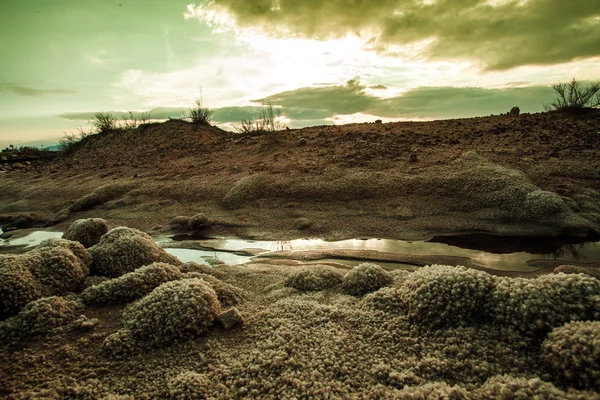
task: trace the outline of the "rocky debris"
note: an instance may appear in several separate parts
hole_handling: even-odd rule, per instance
[[[416,149],[412,149],[410,154],[409,161],[410,163],[414,163],[418,162],[418,152]]]
[[[44,213],[32,212],[24,212],[20,213],[14,213],[0,214],[0,228],[5,231],[9,230],[33,228],[34,227],[42,227],[46,226],[48,222],[48,218]]]
[[[87,219],[81,219],[74,221],[64,233],[62,237],[72,241],[77,241],[87,248],[91,247],[99,243],[102,236],[109,231],[108,223],[104,219],[98,218],[89,218]]]
[[[168,230],[176,232],[187,232],[189,229],[190,222],[191,218],[187,216],[176,216],[169,221],[167,229]]]
[[[201,213],[198,213],[191,217],[191,218],[188,225],[190,230],[195,231],[200,231],[205,229],[209,227],[210,223],[208,218],[205,214]]]
[[[242,315],[237,308],[233,307],[226,311],[221,313],[217,318],[218,322],[223,326],[223,328],[227,330],[244,324],[244,319]]]
[[[509,113],[510,115],[514,116],[518,116],[520,113],[520,108],[516,106],[514,107],[512,107]]]
[[[103,236],[98,244],[90,248],[90,252],[93,258],[93,263],[92,268],[95,274],[113,277],[117,277],[137,269],[143,266],[151,264],[155,262],[162,262],[176,266],[183,264],[177,258],[169,254],[163,249],[157,246],[153,239],[147,234],[136,229],[125,227],[118,227],[111,230]]]
[[[311,227],[312,226],[312,222],[310,219],[306,218],[297,218],[294,222],[294,228],[297,230],[305,230]]]
[[[62,209],[53,216],[49,223],[52,226],[68,220],[71,216],[71,212],[67,209]]]
[[[303,146],[307,144],[307,139],[303,137],[299,139],[299,143],[302,147]]]
[[[132,188],[131,184],[126,183],[124,184],[111,184],[103,186],[80,198],[68,208],[72,212],[78,212],[88,210],[100,205],[104,204],[121,196],[130,191]]]

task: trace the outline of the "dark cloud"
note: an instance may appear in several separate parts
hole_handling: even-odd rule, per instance
[[[26,86],[16,84],[8,83],[0,83],[0,91],[8,92],[12,92],[19,95],[25,96],[38,97],[47,95],[64,94],[73,94],[78,93],[72,90],[62,89],[44,89],[34,88]]]
[[[353,32],[368,40],[372,49],[393,54],[391,45],[402,45],[431,41],[420,54],[430,59],[468,59],[478,61],[488,69],[501,70],[524,65],[560,63],[582,58],[600,56],[600,1],[594,0],[395,0],[339,0],[333,1],[311,0],[214,0],[202,6],[206,9],[226,11],[235,17],[238,27],[258,27],[279,35],[287,33],[316,39],[339,38]]]
[[[256,106],[214,108],[213,122],[238,124],[242,119],[257,118],[264,106],[270,104],[281,110],[281,114],[291,120],[290,126],[299,127],[329,124],[334,116],[360,113],[389,118],[449,118],[481,116],[507,112],[514,106],[519,106],[522,112],[537,112],[543,109],[542,103],[548,103],[553,97],[553,89],[547,86],[513,87],[502,89],[442,87],[421,87],[409,90],[396,97],[381,98],[369,94],[368,89],[374,88],[363,84],[356,80],[351,80],[343,85],[336,85],[302,88],[255,100]],[[149,110],[152,119],[160,120],[185,116],[189,109],[164,107]],[[89,121],[94,118],[94,112],[59,114],[62,119]],[[115,111],[110,113],[118,119],[126,119],[130,117],[128,112]],[[140,119],[144,113],[132,112],[135,118]]]
[[[271,103],[282,107],[283,114],[292,119],[319,119],[330,118],[334,115],[354,114],[360,112],[388,118],[445,118],[479,116],[506,112],[514,106],[519,106],[523,112],[541,111],[543,102],[548,102],[553,96],[552,88],[544,86],[520,87],[500,89],[443,87],[421,87],[410,90],[399,96],[388,98],[379,98],[365,93],[368,87],[355,81],[350,81],[345,85],[300,89],[282,93],[259,100],[263,104]]]

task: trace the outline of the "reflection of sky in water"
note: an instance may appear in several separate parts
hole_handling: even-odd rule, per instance
[[[0,240],[0,246],[22,246],[24,245],[30,247],[35,246],[45,240],[53,238],[61,238],[63,234],[62,232],[40,231],[36,231],[22,237],[14,239],[10,238],[6,240]]]
[[[202,245],[213,248],[233,251],[251,248],[262,249],[266,251],[298,250],[324,250],[343,249],[368,250],[413,255],[438,255],[468,257],[476,263],[492,269],[507,271],[533,271],[538,268],[525,265],[529,261],[535,259],[561,260],[566,263],[573,262],[600,262],[600,242],[592,242],[566,245],[555,254],[535,254],[522,252],[499,254],[476,250],[465,249],[441,243],[417,241],[413,242],[388,239],[357,239],[329,242],[319,239],[299,239],[287,241],[256,241],[237,239],[213,239],[197,241]],[[205,258],[216,258],[230,265],[246,263],[250,261],[250,257],[236,255],[228,252],[181,249],[166,249],[169,253],[174,255],[184,262],[192,261],[207,264]],[[14,239],[0,240],[0,246],[25,246],[32,247],[47,239],[61,237],[63,232],[41,231],[34,231],[23,237]]]
[[[168,253],[176,257],[183,262],[195,262],[200,264],[209,265],[205,258],[214,258],[222,261],[230,265],[234,265],[246,263],[250,261],[251,257],[243,256],[225,252],[196,250],[186,249],[169,248],[165,249]]]
[[[569,251],[561,255],[534,254],[522,252],[499,254],[476,250],[465,249],[441,243],[418,241],[411,242],[399,240],[385,239],[357,239],[329,242],[319,239],[301,239],[286,241],[252,241],[237,239],[213,239],[198,242],[203,245],[220,249],[241,250],[245,248],[257,248],[269,251],[294,250],[323,250],[342,249],[369,250],[414,255],[438,255],[468,257],[476,263],[492,269],[507,271],[535,271],[537,267],[530,267],[526,265],[527,261],[534,259],[555,259],[570,262],[578,261],[583,262],[600,261],[600,242],[587,243],[582,245],[574,245],[565,246],[571,249],[575,247],[577,251],[576,256]]]

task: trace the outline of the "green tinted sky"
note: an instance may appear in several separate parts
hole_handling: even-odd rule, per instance
[[[83,123],[92,111],[144,110],[161,108],[155,115],[178,114],[202,92],[206,104],[218,109],[217,119],[226,125],[252,113],[262,100],[279,105],[292,126],[378,119],[454,117],[506,112],[508,106],[519,105],[523,111],[541,111],[541,102],[550,100],[549,84],[570,79],[597,79],[600,75],[600,2],[596,0],[376,0],[365,1],[347,0],[216,0],[190,4],[190,0],[35,0],[31,1],[3,0],[0,23],[0,145],[61,137],[63,132]]]

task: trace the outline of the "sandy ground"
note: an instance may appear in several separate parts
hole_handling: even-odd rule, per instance
[[[540,360],[540,338],[530,338],[507,327],[486,322],[429,330],[410,321],[401,310],[382,311],[373,308],[365,298],[346,295],[339,288],[312,292],[300,292],[284,286],[285,277],[304,266],[286,263],[282,265],[254,263],[243,267],[216,267],[222,279],[245,290],[245,300],[236,306],[245,318],[245,325],[229,330],[216,326],[203,336],[187,342],[141,352],[116,359],[101,353],[102,341],[118,328],[121,306],[87,307],[84,314],[89,318],[96,318],[100,321],[90,332],[71,331],[21,341],[0,350],[0,396],[8,398],[131,398],[140,399],[163,398],[319,398],[370,399],[375,398],[430,399],[497,398],[508,386],[512,393],[543,398],[599,398],[596,392],[554,387],[540,381],[552,382],[556,380]],[[392,287],[401,285],[404,274],[398,272]],[[182,387],[188,397],[176,397]],[[175,383],[187,375],[192,376],[182,384]]]

